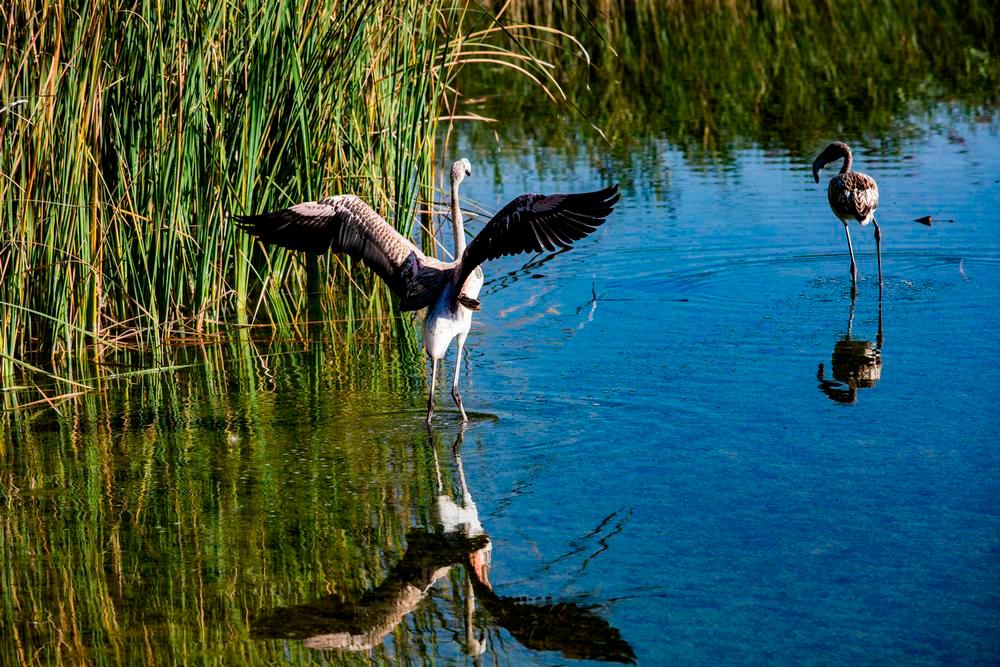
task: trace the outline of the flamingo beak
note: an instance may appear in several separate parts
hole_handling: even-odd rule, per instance
[[[812,167],[812,172],[815,182],[819,184],[819,174],[825,165],[825,163],[823,159],[823,155],[821,155],[813,162]]]
[[[812,165],[812,171],[815,182],[819,184],[819,174],[829,161],[826,157],[827,150],[824,150],[814,161]]]

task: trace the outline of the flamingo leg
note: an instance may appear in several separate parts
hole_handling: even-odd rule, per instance
[[[432,358],[432,369],[430,389],[428,399],[427,424],[430,425],[434,412],[434,400],[437,369],[438,359]]]
[[[847,239],[851,262],[852,288],[852,295],[856,293],[857,287],[857,268],[849,229],[849,225],[845,223],[844,226],[845,232]]]
[[[455,372],[451,393],[454,401],[461,413],[463,423],[468,422],[468,418],[464,409],[458,388],[464,343],[464,337],[460,336],[457,338]]]
[[[882,281],[881,255],[880,248],[881,235],[879,225],[873,216],[872,221],[874,228],[874,236],[876,244],[877,254],[879,285],[880,293],[881,295]]]

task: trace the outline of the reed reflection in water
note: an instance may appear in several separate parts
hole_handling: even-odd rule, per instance
[[[572,624],[613,622],[643,664],[803,663],[820,656],[837,663],[989,663],[996,654],[997,479],[996,432],[1000,367],[991,363],[1000,326],[1000,253],[995,232],[1000,166],[995,127],[965,123],[961,147],[942,134],[899,145],[876,172],[896,218],[887,222],[885,309],[892,335],[892,374],[842,375],[844,325],[861,350],[884,351],[875,323],[874,284],[852,319],[842,239],[797,158],[755,150],[742,153],[734,175],[696,173],[676,151],[662,153],[673,175],[666,203],[640,192],[622,202],[621,226],[562,258],[515,269],[491,284],[508,308],[483,311],[471,335],[490,342],[470,347],[470,379],[493,421],[479,420],[465,434],[464,475],[447,453],[452,437],[426,437],[418,336],[374,350],[336,328],[309,341],[240,342],[226,356],[211,346],[173,359],[169,373],[131,376],[49,410],[21,411],[0,434],[0,664],[145,663],[266,664],[466,662],[469,652],[500,664],[549,664],[562,658],[525,647],[582,652],[535,619],[576,614]],[[951,199],[935,207],[962,222],[928,228],[909,221],[908,206],[927,210],[926,193],[945,191]],[[368,651],[315,651],[303,639],[345,632],[374,643]],[[603,178],[584,164],[551,161],[542,184]],[[322,602],[310,625],[265,629],[263,622],[311,601]],[[442,496],[454,502],[452,523],[485,524],[479,537],[444,536]],[[504,187],[517,191],[539,176],[502,156]],[[846,411],[817,393],[815,371],[822,359],[832,396],[858,401]],[[485,182],[469,194],[491,204],[506,194]],[[871,276],[877,258],[858,257]],[[828,231],[826,246],[817,243],[817,225]],[[518,601],[499,592],[542,596]],[[596,600],[606,611],[577,608]],[[385,601],[405,602],[387,614]],[[76,377],[100,377],[85,367]]]
[[[497,595],[489,580],[493,546],[479,518],[478,509],[468,488],[460,452],[466,428],[460,426],[451,450],[460,483],[457,495],[446,491],[434,435],[429,429],[429,445],[433,452],[438,489],[429,524],[408,531],[406,552],[380,584],[357,599],[346,601],[337,596],[328,596],[308,603],[263,611],[252,624],[252,636],[263,639],[298,639],[308,648],[363,652],[381,644],[403,619],[426,601],[433,586],[450,575],[463,608],[465,629],[461,650],[470,657],[487,653],[489,631],[505,630],[526,648],[539,651],[557,651],[568,658],[627,663],[635,662],[635,652],[619,631],[595,612],[596,606],[553,601],[549,598],[525,598]]]

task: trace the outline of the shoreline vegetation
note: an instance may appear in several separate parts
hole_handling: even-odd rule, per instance
[[[506,63],[522,69],[532,59],[495,44],[494,34],[528,35],[531,26],[509,27],[477,5],[417,0],[390,3],[344,0],[274,4],[111,2],[88,8],[61,1],[17,2],[1,11],[5,30],[0,62],[0,360],[6,408],[17,404],[18,382],[26,377],[62,382],[62,397],[93,387],[73,378],[76,359],[168,369],[176,346],[276,338],[331,338],[377,340],[415,360],[421,358],[412,317],[397,314],[386,288],[342,257],[307,258],[278,250],[264,251],[228,221],[231,214],[272,209],[338,192],[358,193],[408,236],[416,224],[431,224],[438,209],[433,178],[449,156],[437,150],[443,126],[454,121],[455,76],[464,63]],[[434,231],[422,235],[428,250],[434,250]],[[43,399],[28,380],[24,391]]]
[[[457,132],[474,136],[485,146],[518,134],[560,151],[656,152],[650,137],[678,143],[693,160],[718,160],[741,141],[772,142],[794,152],[828,124],[806,95],[819,94],[823,105],[855,93],[824,90],[790,58],[794,29],[769,47],[763,21],[818,21],[825,10],[794,0],[748,4],[718,0],[699,2],[636,0],[635,16],[619,18],[627,2],[512,2],[497,25],[487,7],[403,0],[390,6],[339,1],[267,4],[115,2],[83,4],[15,0],[0,4],[0,503],[0,665],[385,664],[471,661],[477,635],[488,638],[494,656],[521,655],[513,637],[479,610],[475,625],[462,625],[473,596],[464,567],[454,568],[386,639],[364,654],[318,653],[301,641],[261,638],[258,621],[270,611],[320,600],[360,606],[405,558],[415,527],[432,527],[441,494],[465,501],[466,479],[457,462],[457,424],[426,429],[418,319],[394,314],[388,295],[366,272],[330,256],[311,263],[282,251],[265,252],[234,232],[225,216],[343,191],[361,194],[405,230],[438,217],[441,167],[449,165]],[[653,547],[649,541],[617,542],[642,532],[644,519],[630,507],[593,513],[596,528],[549,537],[547,496],[538,492],[552,474],[530,461],[549,451],[525,448],[516,422],[511,435],[480,428],[466,435],[469,492],[479,501],[485,530],[495,530],[495,582],[523,583],[520,560],[536,560],[551,590],[532,585],[524,591],[614,609],[634,628],[659,609],[576,584],[585,567],[594,578],[629,575],[592,559],[603,551]],[[944,17],[969,6],[968,18],[945,20],[924,78],[916,55],[895,93],[882,87],[892,74],[872,73],[875,97],[847,121],[852,131],[890,127],[920,104],[954,100],[976,114],[996,107],[997,54],[969,52],[982,37],[995,46],[994,3],[934,3]],[[817,47],[811,58],[818,69],[881,62],[890,31],[865,54]],[[956,455],[936,447],[897,454],[917,471]],[[769,71],[759,108],[742,88],[746,71]],[[525,476],[490,475],[510,469],[513,446],[530,458]],[[922,3],[887,0],[865,6],[924,13]],[[689,598],[701,625],[714,588]],[[904,15],[905,35],[923,37],[925,17]],[[699,471],[680,460],[677,474],[696,491]],[[921,647],[925,656],[964,657],[950,645]],[[926,495],[913,488],[917,520],[928,526]],[[746,490],[740,486],[698,510],[711,513]],[[948,502],[942,509],[958,523],[977,517]],[[697,434],[699,413],[690,413],[678,435]],[[670,557],[697,557],[690,543],[670,550]],[[768,506],[762,531],[783,517]],[[580,448],[561,459],[559,467],[575,467]],[[716,456],[727,475],[738,469],[728,456]],[[671,489],[678,512],[687,511],[683,493]],[[944,479],[941,495],[967,479]],[[556,26],[575,39],[547,30],[514,26]],[[801,560],[792,541],[779,549]],[[967,546],[940,539],[949,553]],[[655,69],[653,55],[675,59]],[[723,69],[720,58],[747,58]],[[839,441],[814,453],[845,450]],[[945,610],[972,608],[950,599]],[[836,44],[852,43],[844,27]]]
[[[0,372],[4,408],[43,403],[93,390],[99,383],[187,364],[198,346],[288,340],[332,340],[346,355],[384,352],[386,367],[419,366],[422,358],[414,317],[396,312],[387,289],[344,257],[307,258],[259,247],[229,224],[229,214],[266,210],[338,192],[358,193],[406,234],[418,231],[425,250],[436,251],[442,180],[456,128],[484,146],[503,136],[528,136],[560,151],[643,152],[642,143],[665,138],[696,160],[718,160],[743,140],[802,152],[837,115],[847,131],[883,132],[926,105],[955,100],[972,111],[995,108],[1000,73],[995,47],[997,2],[941,3],[889,0],[843,6],[800,2],[666,2],[599,0],[581,10],[576,3],[528,0],[500,3],[302,1],[292,5],[111,2],[83,10],[72,2],[19,1],[0,11],[6,27],[0,54]]]

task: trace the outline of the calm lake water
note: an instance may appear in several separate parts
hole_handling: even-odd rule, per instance
[[[988,663],[998,660],[1000,618],[1000,363],[1000,125],[943,108],[902,139],[883,142],[831,133],[805,157],[748,146],[724,162],[693,164],[666,142],[644,159],[572,160],[543,147],[505,144],[487,156],[460,141],[475,167],[462,192],[491,211],[523,191],[597,190],[611,172],[623,183],[623,198],[607,225],[566,255],[492,262],[463,365],[462,395],[474,421],[462,432],[445,392],[431,433],[424,427],[420,369],[393,385],[374,371],[345,379],[332,370],[323,346],[256,347],[219,376],[181,369],[158,390],[138,382],[110,397],[111,413],[78,408],[43,414],[5,440],[2,661],[319,663],[552,664],[589,659],[668,663]],[[871,228],[851,228],[862,280],[852,305],[846,241],[826,201],[826,178],[815,185],[808,165],[828,141],[840,138],[854,146],[856,165],[880,183],[885,285],[880,309]],[[930,228],[913,220],[932,214]]]

